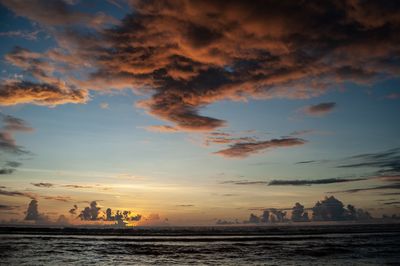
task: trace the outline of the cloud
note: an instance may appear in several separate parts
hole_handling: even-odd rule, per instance
[[[14,161],[7,161],[6,164],[6,166],[14,168],[16,168],[22,165],[22,163]]]
[[[305,144],[306,142],[305,140],[297,138],[284,138],[280,139],[273,139],[264,141],[244,142],[236,143],[228,147],[230,148],[225,149],[215,152],[215,154],[230,158],[242,158],[250,156],[250,155],[259,153],[267,149],[273,148],[297,146]]]
[[[76,204],[72,206],[74,207],[70,209],[69,212],[70,214],[75,215],[77,210],[78,210],[78,206]]]
[[[344,208],[344,204],[333,196],[330,196],[321,201],[318,201],[312,209],[313,211],[313,221],[331,221],[354,220],[369,220],[372,218],[370,214],[362,209],[357,209],[352,205],[347,205],[347,209]]]
[[[400,192],[392,192],[388,193],[383,193],[380,195],[392,195],[392,196],[396,195],[400,195]]]
[[[236,224],[240,224],[240,223],[236,218],[235,221],[231,221],[218,219],[216,222],[217,225],[229,225]]]
[[[374,153],[362,154],[357,155],[346,158],[346,163],[336,166],[339,168],[358,168],[365,167],[376,168],[377,170],[376,174],[381,175],[400,175],[400,148],[394,148],[389,150],[381,152]]]
[[[19,206],[8,205],[0,204],[0,211],[5,211],[14,210],[19,208]]]
[[[27,81],[16,80],[8,79],[3,81],[0,85],[0,105],[7,106],[21,104],[32,104],[49,106],[53,106],[70,103],[78,103],[82,104],[87,102],[89,98],[88,91],[83,89],[77,89],[75,85],[70,81],[66,79],[62,80],[59,76],[64,71],[62,66],[50,59],[57,53],[52,51],[47,54],[36,53],[26,49],[17,46],[5,56],[6,61],[11,64],[24,70],[25,74],[30,75],[33,80]]]
[[[47,200],[52,200],[64,202],[68,202],[72,201],[71,197],[67,196],[43,196],[41,197]]]
[[[157,213],[152,213],[145,217],[141,217],[141,219],[137,225],[140,226],[167,226],[169,225],[168,218],[163,218]]]
[[[37,197],[34,194],[26,192],[14,191],[9,191],[2,189],[0,189],[0,195],[9,196],[15,196],[19,197],[17,196],[32,198],[30,199],[34,199]]]
[[[109,109],[109,104],[107,102],[103,102],[101,103],[100,104],[100,108],[103,109]]]
[[[154,126],[149,126],[145,127],[146,130],[151,132],[168,133],[172,133],[179,132],[179,129],[175,127],[167,125],[152,125]]]
[[[125,225],[133,222],[137,222],[141,220],[142,216],[139,214],[134,215],[131,211],[125,210],[116,210],[114,213],[111,208],[107,208],[105,212],[102,212],[100,207],[98,207],[96,201],[92,201],[89,206],[83,209],[78,216],[81,220],[86,221],[109,221],[107,222],[114,221],[119,226],[125,226]],[[70,214],[75,214],[78,208],[77,205],[74,205],[74,208],[70,209]]]
[[[337,183],[352,182],[364,180],[367,180],[367,178],[343,179],[345,178],[325,178],[327,179],[307,180],[273,180],[268,183],[269,186],[285,186],[289,185],[296,186],[306,186],[310,185],[329,184]]]
[[[208,146],[211,144],[231,144],[249,142],[254,142],[258,141],[254,138],[252,137],[242,137],[236,138],[220,136],[215,136],[211,135],[206,137],[204,143],[207,147]]]
[[[297,164],[308,164],[318,162],[317,160],[309,160],[307,161],[301,161],[294,163]]]
[[[36,77],[41,79],[39,83],[29,84],[25,81],[1,86],[6,93],[0,94],[0,103],[7,105],[22,103],[53,105],[69,102],[80,103],[86,102],[87,89],[104,91],[131,88],[151,96],[136,105],[159,119],[173,123],[176,128],[187,131],[210,131],[227,125],[227,121],[202,114],[201,110],[211,104],[222,100],[241,101],[249,99],[269,99],[273,98],[304,99],[315,97],[346,82],[369,84],[381,78],[396,77],[400,72],[398,54],[399,5],[378,1],[327,1],[302,3],[298,2],[262,1],[235,2],[212,1],[130,1],[133,12],[113,27],[95,31],[89,29],[101,27],[114,20],[103,13],[92,15],[77,11],[62,1],[31,1],[27,3],[14,0],[2,0],[3,4],[17,14],[47,25],[57,25],[58,29],[54,34],[56,41],[66,52],[50,59],[68,66],[81,68],[84,77],[78,80],[62,76],[69,89],[60,93],[60,84],[55,84],[36,72]],[[56,91],[55,100],[41,99],[38,92]],[[323,114],[332,109],[322,106],[309,109],[311,114]],[[77,29],[66,25],[88,25],[89,30]],[[83,62],[80,66],[75,62]],[[73,89],[80,88],[77,93]]]
[[[37,40],[38,36],[37,36],[40,31],[32,31],[30,32],[26,31],[22,31],[18,30],[16,31],[0,32],[0,37],[4,36],[7,37],[11,37],[16,38],[14,37],[21,38],[28,40]]]
[[[267,181],[256,181],[240,180],[229,180],[227,181],[222,181],[221,184],[227,184],[244,185],[266,185],[270,183]]]
[[[67,4],[67,1],[59,0],[36,0],[25,2],[27,1],[13,0],[1,0],[0,3],[15,12],[18,16],[22,16],[45,25],[52,26],[63,25],[86,24],[96,28],[97,27],[103,24],[111,23],[115,23],[115,19],[100,12],[93,15],[92,14],[76,11]]]
[[[395,100],[400,98],[400,93],[392,93],[385,96],[386,99]]]
[[[29,152],[27,151],[22,147],[16,144],[16,142],[11,133],[10,133],[6,131],[1,131],[0,129],[0,151],[5,152],[11,154],[17,155],[28,154]]]
[[[12,155],[26,155],[31,153],[26,150],[21,146],[17,145],[17,144],[14,138],[14,132],[29,132],[33,131],[33,128],[29,126],[27,122],[19,118],[9,115],[4,114],[0,111],[0,119],[2,126],[0,130],[0,153],[6,153],[7,156]],[[10,174],[14,172],[21,164],[21,163],[14,161],[6,161],[4,167],[0,170],[0,174]]]
[[[354,193],[368,191],[380,190],[384,190],[391,189],[389,190],[396,189],[400,189],[400,183],[393,183],[395,184],[377,186],[374,187],[364,188],[351,189],[339,191],[327,192],[330,193]]]
[[[327,103],[322,103],[308,106],[302,109],[305,114],[313,116],[321,116],[325,115],[329,113],[335,108],[336,104],[337,103],[331,102],[325,102]]]
[[[4,168],[0,169],[0,175],[5,175],[12,174],[15,170],[16,169],[8,168]]]
[[[63,185],[63,187],[70,188],[80,189],[83,188],[93,188],[93,186],[83,185],[79,185],[70,184],[66,185]]]
[[[301,130],[299,131],[295,131],[289,134],[291,136],[300,136],[309,134],[316,133],[316,131],[314,130]]]
[[[42,187],[49,188],[54,187],[54,184],[50,183],[41,182],[39,183],[31,183],[32,185],[38,187]]]
[[[85,207],[81,212],[78,217],[82,220],[87,221],[96,221],[101,219],[101,217],[99,217],[100,213],[100,207],[97,207],[97,203],[96,201],[92,201],[89,207]]]
[[[133,215],[131,211],[125,210],[122,211],[118,210],[117,210],[114,215],[113,212],[111,208],[108,208],[106,211],[106,216],[105,220],[108,221],[116,221],[117,223],[117,225],[124,226],[130,222],[137,222],[141,220],[142,216],[143,215],[137,214],[138,215]]]
[[[293,207],[292,210],[292,218],[291,216],[292,221],[297,222],[304,222],[309,221],[308,213],[306,212],[305,211],[304,206],[297,202]]]
[[[43,214],[39,213],[38,208],[38,201],[34,199],[29,203],[26,213],[25,220],[39,222],[44,222],[48,220],[48,218]]]
[[[400,204],[400,201],[391,201],[393,202],[388,202],[382,203],[385,205],[395,205]]]
[[[261,215],[251,213],[249,219],[242,223],[246,224],[250,223],[255,224],[280,223],[290,221],[287,217],[287,211],[291,211],[291,220],[294,222],[310,222],[309,214],[306,210],[312,211],[312,221],[347,221],[354,220],[352,221],[370,220],[372,217],[369,212],[359,208],[358,209],[349,203],[347,207],[339,200],[332,196],[330,196],[321,201],[316,202],[313,208],[306,208],[300,202],[296,202],[292,208],[252,208],[248,210],[262,211]],[[221,224],[224,224],[221,219]]]
[[[21,104],[29,104],[27,103],[49,106],[53,106],[70,103],[78,103],[82,104],[87,102],[88,98],[88,92],[84,90],[75,90],[66,88],[62,83],[49,84],[45,83],[34,83],[26,81],[21,82],[17,81],[0,84],[0,105],[7,106]]]
[[[269,209],[263,211],[262,215],[260,216],[254,215],[256,214],[251,213],[248,221],[244,221],[244,223],[258,224],[263,223],[268,223],[283,222],[287,221],[286,216],[287,212],[280,209],[273,208],[269,208]]]
[[[4,124],[3,129],[7,131],[12,131],[27,132],[31,132],[34,130],[27,122],[22,119],[9,115],[7,115],[0,113],[1,116]]]

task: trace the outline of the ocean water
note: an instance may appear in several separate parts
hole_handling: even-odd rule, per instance
[[[400,265],[400,231],[398,225],[391,225],[357,226],[347,225],[345,226],[274,227],[234,228],[188,228],[125,230],[99,230],[87,229],[83,230],[67,229],[16,229],[4,228],[0,229],[0,265],[167,265]]]

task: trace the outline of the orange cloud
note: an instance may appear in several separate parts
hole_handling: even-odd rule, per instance
[[[399,53],[398,29],[400,25],[400,15],[383,2],[347,1],[342,2],[330,1],[300,3],[295,1],[188,1],[184,0],[168,1],[130,1],[134,11],[113,27],[99,31],[79,31],[65,26],[72,21],[76,23],[93,25],[66,5],[57,1],[43,9],[43,1],[23,5],[16,1],[4,0],[5,5],[18,14],[48,25],[57,25],[62,29],[53,34],[63,52],[55,49],[46,53],[46,57],[27,51],[11,52],[7,60],[31,73],[40,83],[28,85],[36,89],[27,89],[26,82],[10,85],[3,85],[1,90],[9,93],[0,93],[0,104],[7,105],[26,103],[53,105],[71,102],[84,104],[88,99],[88,90],[132,89],[150,95],[148,99],[138,102],[137,106],[160,119],[173,123],[175,128],[181,131],[210,131],[228,124],[225,120],[206,116],[199,113],[203,107],[222,100],[243,101],[250,98],[263,99],[279,98],[302,99],[319,96],[337,84],[348,82],[368,84],[380,78],[398,76],[400,70],[397,57],[392,56]],[[68,76],[68,68],[88,69],[88,65],[95,70],[80,81]],[[65,88],[56,82],[52,73],[55,68],[64,74]],[[314,114],[327,112],[329,108],[309,111]],[[7,86],[16,87],[14,94]],[[106,19],[98,19],[100,27]],[[46,97],[51,91],[52,97]]]
[[[53,106],[69,103],[86,103],[88,100],[88,92],[83,90],[74,90],[65,88],[60,84],[39,84],[23,81],[25,82],[12,82],[0,85],[0,105],[7,106],[21,104],[28,104],[28,103],[40,105]]]

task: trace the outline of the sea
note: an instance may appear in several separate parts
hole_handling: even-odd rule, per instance
[[[0,227],[0,265],[400,265],[400,224],[331,224],[324,225],[249,226],[182,227],[117,229],[111,228],[52,228]]]

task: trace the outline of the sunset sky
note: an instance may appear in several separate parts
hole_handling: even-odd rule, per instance
[[[39,212],[53,221],[63,214],[72,223],[91,223],[77,217],[94,200],[104,216],[107,208],[130,212],[143,218],[136,224],[181,225],[215,224],[216,219],[245,221],[251,213],[259,213],[266,208],[290,208],[298,201],[308,209],[324,197],[333,195],[344,203],[368,210],[374,216],[399,214],[400,195],[400,5],[395,1],[161,1],[0,0],[0,219],[5,223],[23,221],[30,200],[37,199]]]

